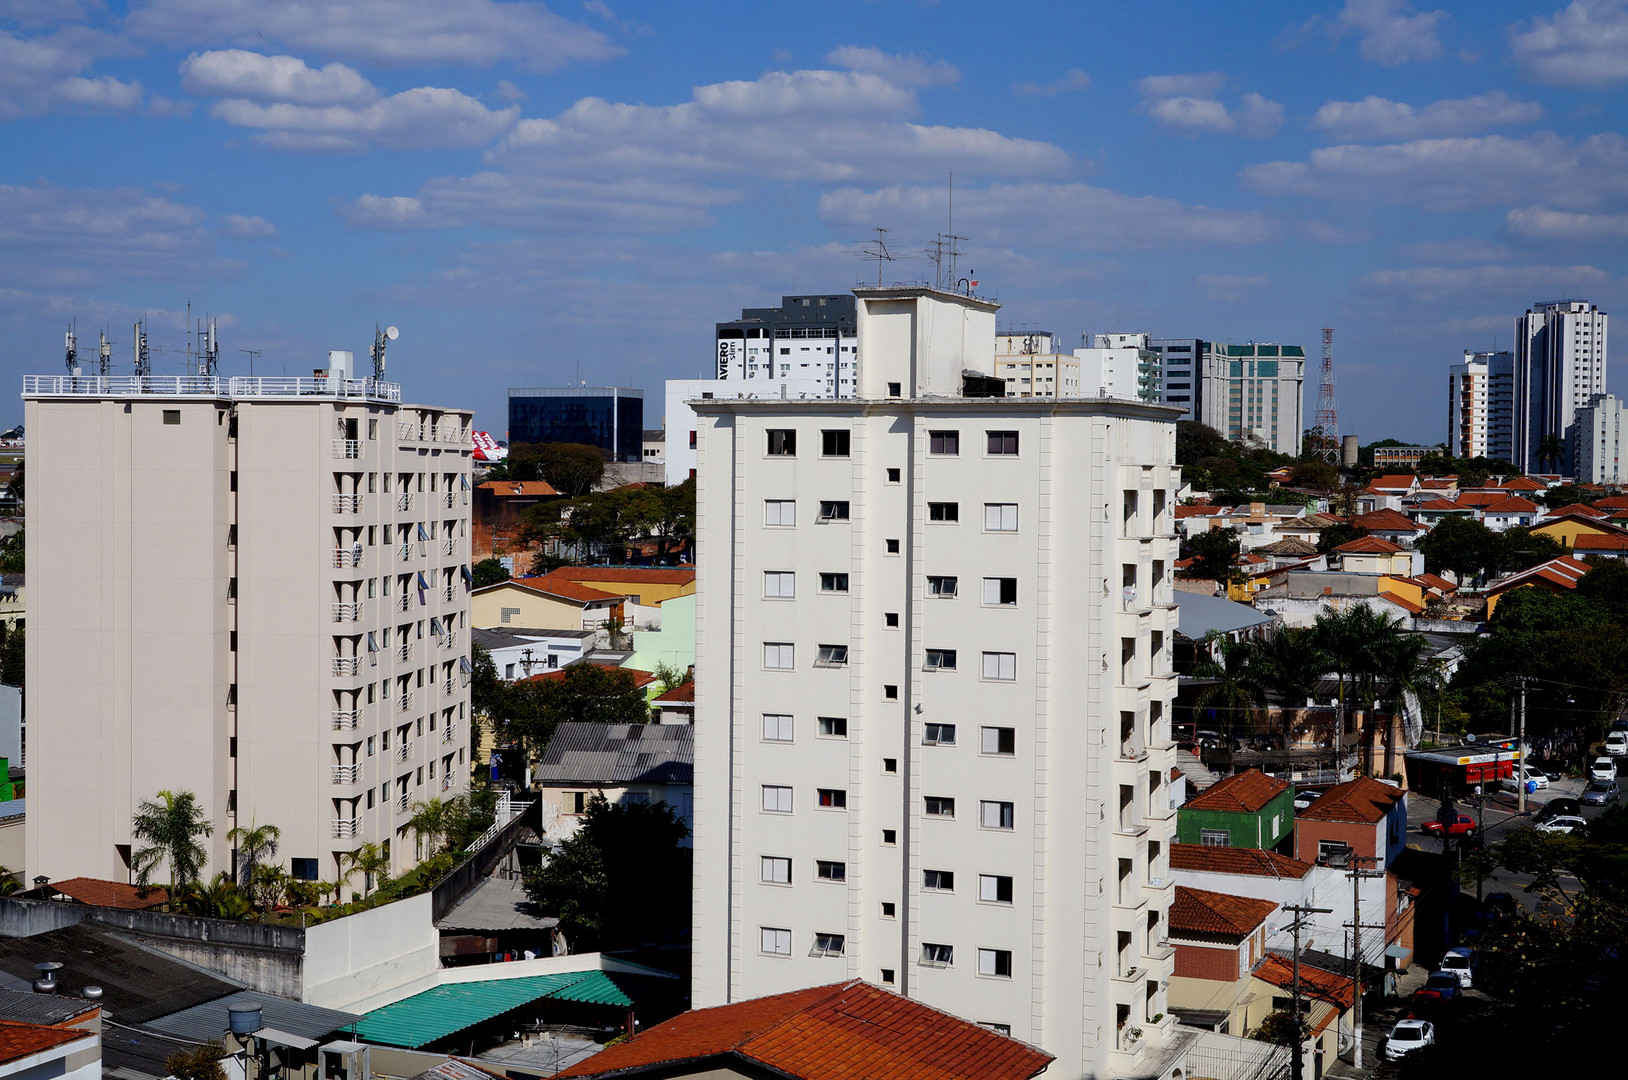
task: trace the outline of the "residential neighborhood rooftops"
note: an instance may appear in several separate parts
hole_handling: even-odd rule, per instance
[[[1297,815],[1299,820],[1305,820],[1377,823],[1406,795],[1400,788],[1369,777],[1360,777],[1331,788],[1309,807]]]
[[[1334,551],[1344,554],[1391,554],[1405,550],[1402,547],[1382,537],[1369,535],[1357,538],[1335,547]]]
[[[660,695],[653,700],[658,703],[673,703],[686,702],[693,703],[695,699],[695,684],[693,679]]]
[[[1418,482],[1418,478],[1412,474],[1398,474],[1396,475],[1384,475],[1376,478],[1370,482],[1369,487],[1386,491],[1409,491],[1414,489]]]
[[[1486,591],[1490,594],[1497,594],[1519,586],[1543,582],[1563,588],[1574,589],[1579,579],[1591,569],[1589,565],[1574,557],[1561,556],[1522,571],[1507,576],[1489,585]]]
[[[1316,546],[1298,537],[1291,536],[1254,549],[1255,554],[1268,555],[1309,556],[1318,554]]]
[[[79,877],[49,883],[49,888],[87,905],[132,910],[145,910],[161,906],[168,901],[168,892],[160,887],[151,887],[144,890],[130,883]]]
[[[1169,929],[1174,933],[1182,933],[1246,937],[1262,925],[1279,906],[1273,901],[1242,897],[1176,884],[1168,918]]]
[[[1377,593],[1378,597],[1395,605],[1402,608],[1413,615],[1420,615],[1427,609],[1422,605],[1417,603],[1390,590],[1382,589]]]
[[[564,578],[568,580],[686,585],[695,580],[696,572],[694,566],[667,567],[586,566],[569,566],[556,569],[547,576]]]
[[[1178,616],[1177,634],[1191,641],[1201,641],[1211,632],[1226,633],[1242,630],[1271,622],[1271,617],[1258,612],[1251,606],[1234,602],[1225,598],[1177,589],[1172,593]]]
[[[1354,527],[1366,529],[1371,533],[1380,532],[1395,532],[1418,533],[1428,531],[1426,527],[1414,521],[1398,511],[1386,508],[1355,515],[1350,522]]]
[[[510,579],[509,584],[516,584],[542,594],[586,602],[598,602],[625,598],[620,594],[608,592],[583,585],[556,570],[548,575]]]
[[[1580,503],[1573,503],[1546,511],[1543,515],[1544,520],[1555,519],[1570,516],[1574,516],[1593,519],[1603,519],[1609,516],[1608,512]]]
[[[1335,1005],[1342,1011],[1351,1007],[1354,1002],[1351,977],[1327,972],[1309,965],[1300,965],[1300,992],[1304,995]],[[1270,984],[1284,988],[1292,987],[1294,983],[1294,967],[1290,961],[1275,954],[1268,954],[1252,974]]]
[[[681,724],[600,724],[569,722],[558,725],[544,752],[534,776],[543,784],[691,783],[693,779],[694,751],[694,727]]]
[[[229,1027],[230,1006],[243,1004],[259,1006],[262,1010],[262,1018],[266,1027],[309,1039],[320,1039],[359,1020],[356,1014],[320,1007],[251,990],[243,990],[225,997],[190,1007],[148,1022],[148,1026],[156,1030],[202,1042],[219,1037]]]
[[[83,1039],[95,1039],[95,1033],[77,1028],[65,1029],[26,1023],[0,1021],[0,1064],[9,1064],[53,1048]]]
[[[492,492],[500,497],[539,497],[555,496],[563,494],[544,481],[528,481],[488,480],[477,485],[478,489]]]
[[[1505,515],[1510,514],[1528,514],[1535,513],[1538,509],[1538,505],[1530,500],[1517,496],[1508,496],[1485,504],[1480,507],[1483,514]]]
[[[1048,1067],[1053,1056],[1030,1045],[859,980],[854,980],[684,1013],[563,1071],[559,1077],[632,1076],[684,1063],[737,1060],[749,1067],[800,1080],[1027,1080]]]
[[[1268,776],[1258,769],[1250,769],[1218,781],[1201,794],[1189,800],[1184,806],[1196,810],[1227,811],[1255,813],[1292,786],[1286,781]]]
[[[1265,877],[1301,879],[1312,870],[1312,864],[1273,852],[1255,848],[1239,848],[1175,843],[1170,846],[1170,866],[1174,870],[1231,874],[1243,874]]]

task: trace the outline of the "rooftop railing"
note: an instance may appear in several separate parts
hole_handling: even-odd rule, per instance
[[[263,397],[329,397],[397,402],[401,400],[400,385],[372,378],[350,379],[299,377],[122,376],[29,375],[24,377],[24,396],[166,396],[252,398]]]

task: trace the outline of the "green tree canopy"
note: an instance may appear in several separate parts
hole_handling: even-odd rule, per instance
[[[501,719],[501,730],[507,738],[521,742],[533,757],[539,756],[561,722],[618,723],[643,723],[649,721],[649,708],[643,691],[638,688],[633,673],[626,669],[579,662],[547,677],[524,680],[509,685],[504,695],[505,712]]]
[[[603,478],[605,466],[605,455],[596,447],[584,444],[566,443],[547,443],[538,449],[538,472],[541,478],[562,493],[575,498],[589,493]]]
[[[1217,526],[1204,533],[1190,537],[1187,543],[1188,553],[1194,560],[1182,576],[1200,579],[1215,580],[1224,584],[1242,580],[1243,575],[1234,563],[1242,547],[1238,535],[1233,529]]]
[[[501,561],[495,558],[487,558],[474,563],[471,568],[472,584],[474,588],[482,588],[505,581],[510,579],[510,574]]]
[[[1368,535],[1368,529],[1358,526],[1354,526],[1346,522],[1337,522],[1326,527],[1320,531],[1316,547],[1320,554],[1327,555],[1339,546]]]
[[[1416,545],[1424,555],[1426,572],[1437,574],[1452,572],[1463,585],[1487,570],[1494,569],[1501,558],[1501,545],[1498,535],[1481,523],[1470,518],[1454,515],[1441,520]]]
[[[143,800],[131,822],[132,838],[147,845],[132,852],[132,862],[137,874],[137,884],[144,888],[150,884],[152,872],[162,863],[168,862],[171,886],[182,887],[196,883],[208,858],[208,851],[199,840],[213,834],[213,826],[191,791],[158,791],[156,800]]]

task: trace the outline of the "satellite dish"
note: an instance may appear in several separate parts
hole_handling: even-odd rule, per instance
[[[387,327],[384,332],[387,339],[392,340],[397,340],[399,337],[399,332],[398,328],[392,325]]]

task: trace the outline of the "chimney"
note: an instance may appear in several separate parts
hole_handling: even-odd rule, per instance
[[[35,965],[38,976],[33,983],[33,988],[36,993],[50,995],[58,991],[57,972],[62,969],[63,964],[59,962],[44,962]]]

